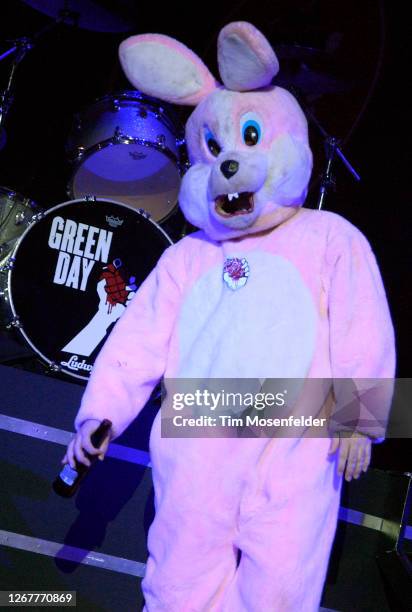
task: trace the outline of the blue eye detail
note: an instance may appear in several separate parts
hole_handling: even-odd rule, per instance
[[[261,128],[259,124],[256,120],[249,120],[242,126],[242,136],[244,141],[246,145],[250,146],[254,146],[260,141],[261,135]]]
[[[205,132],[205,137],[206,143],[210,152],[211,152],[213,156],[217,157],[220,153],[221,152],[221,148],[216,139],[210,130],[206,129]]]

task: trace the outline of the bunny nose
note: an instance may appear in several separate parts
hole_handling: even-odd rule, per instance
[[[229,179],[234,175],[236,174],[239,168],[239,164],[237,161],[233,160],[227,160],[222,163],[220,167],[221,171],[225,177],[225,178]]]

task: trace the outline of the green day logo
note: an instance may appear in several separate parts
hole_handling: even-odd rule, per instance
[[[88,359],[106,336],[110,327],[123,313],[136,291],[135,276],[125,279],[122,272],[123,262],[118,258],[108,261],[114,232],[57,216],[52,221],[48,242],[50,248],[56,250],[58,254],[52,282],[79,292],[87,292],[91,296],[95,293],[97,297],[97,304],[90,313],[88,318],[77,332],[60,350],[69,354],[66,360],[60,361],[61,365],[72,371],[92,371],[92,364]],[[98,274],[90,275],[97,262],[101,262],[97,270]]]
[[[111,244],[114,232],[59,217],[55,216],[52,222],[48,243],[49,247],[59,251],[54,275],[53,283],[82,291],[86,291],[88,279],[96,261],[107,263]]]

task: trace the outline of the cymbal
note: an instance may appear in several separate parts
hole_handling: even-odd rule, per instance
[[[31,7],[50,17],[57,19],[62,17],[62,12],[67,12],[68,22],[72,21],[81,28],[92,31],[112,33],[123,32],[129,31],[134,25],[133,20],[128,18],[112,9],[110,10],[103,7],[93,0],[22,0]]]

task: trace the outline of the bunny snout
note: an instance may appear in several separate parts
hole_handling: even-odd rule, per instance
[[[215,203],[215,213],[220,217],[227,217],[254,213],[255,207],[253,195],[264,185],[268,171],[268,164],[266,155],[259,153],[248,154],[241,152],[232,151],[218,157],[212,168],[209,181],[208,192],[209,200]]]

